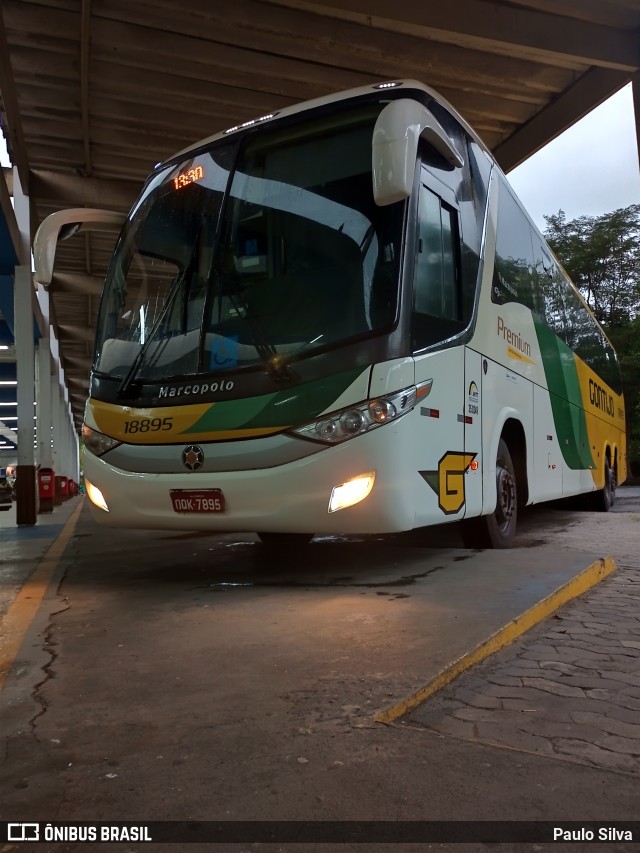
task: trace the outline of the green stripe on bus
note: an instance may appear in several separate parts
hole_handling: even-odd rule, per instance
[[[198,421],[185,430],[183,434],[221,431],[225,430],[276,427],[285,427],[311,420],[331,405],[363,372],[362,367],[333,375],[261,396],[221,401],[211,406]]]
[[[590,468],[594,465],[587,437],[587,427],[581,390],[573,352],[541,319],[534,317],[535,328],[541,352],[558,440],[564,461],[570,469],[577,470]]]

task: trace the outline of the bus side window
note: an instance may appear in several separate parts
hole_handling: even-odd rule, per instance
[[[536,303],[535,283],[537,274],[536,261],[534,257],[531,227],[527,218],[512,195],[505,181],[500,178],[496,252],[492,291],[492,302],[499,304],[518,302],[534,311],[541,310]]]
[[[463,330],[465,325],[462,318],[460,288],[460,248],[458,214],[454,208],[446,204],[442,198],[425,186],[421,185],[419,203],[419,215],[418,236],[414,283],[412,326],[413,351],[441,342]]]

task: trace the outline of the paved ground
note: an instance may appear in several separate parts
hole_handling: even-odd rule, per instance
[[[61,532],[67,520],[76,507],[80,499],[76,498],[57,507],[53,513],[40,515],[36,527],[16,527],[16,508],[14,503],[9,511],[0,511],[0,618],[6,610],[25,581],[56,538]]]
[[[640,507],[636,490],[628,490],[615,508],[625,516],[590,515],[587,531],[581,524],[562,534],[562,548],[588,541],[617,556],[618,571],[601,585],[536,628],[516,644],[463,677],[405,720],[406,724],[465,739],[635,774],[640,774],[640,531],[636,515],[626,533],[627,512]]]
[[[637,818],[640,800],[640,631],[638,597],[640,489],[622,489],[614,512],[604,515],[541,509],[524,518],[518,545],[509,555],[466,552],[452,540],[426,550],[407,540],[355,544],[321,543],[294,570],[264,559],[264,551],[251,542],[193,536],[113,535],[83,521],[65,555],[64,574],[53,612],[30,638],[0,699],[5,735],[0,761],[0,819],[87,820],[110,819],[456,820],[619,821]],[[512,606],[518,593],[529,595],[546,572],[521,571],[528,560],[548,572],[554,563],[589,561],[596,555],[612,554],[620,564],[616,574],[393,725],[374,724],[372,712],[416,686],[417,662],[455,656],[475,610],[490,618],[492,607]],[[408,851],[445,849],[447,845],[373,844],[361,845],[223,845],[216,851]],[[477,597],[490,581],[506,591],[510,567],[515,579],[498,604]],[[182,845],[127,845],[112,849],[179,851]],[[455,851],[488,851],[496,845],[478,843],[455,846]],[[638,850],[638,844],[599,844],[595,850]],[[46,847],[57,852],[85,850],[83,845],[61,844]],[[507,849],[544,850],[540,843]],[[585,844],[564,844],[564,850],[584,850]],[[197,843],[188,850],[215,849]]]
[[[572,760],[635,774],[640,772],[640,579],[637,564],[624,567],[601,587],[531,632],[527,637],[499,655],[497,659],[484,663],[409,716],[405,724],[426,727],[432,731],[545,756]]]

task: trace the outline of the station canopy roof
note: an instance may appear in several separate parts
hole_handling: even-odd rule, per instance
[[[33,204],[33,230],[48,213],[74,205],[128,210],[154,164],[205,136],[296,102],[379,81],[407,78],[418,79],[440,92],[478,132],[507,172],[635,77],[636,114],[640,111],[640,5],[637,0],[455,0],[443,3],[420,0],[215,0],[2,0],[0,28],[0,116],[12,159]],[[87,389],[100,289],[115,235],[90,231],[61,245],[50,291],[51,314],[76,422],[80,425]]]

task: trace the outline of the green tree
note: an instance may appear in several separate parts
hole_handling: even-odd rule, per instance
[[[544,217],[547,223],[545,236],[570,276],[592,309],[598,320],[606,327],[623,326],[640,313],[640,203],[598,217],[582,216],[568,222],[562,209],[558,214]]]
[[[624,387],[626,412],[627,416],[628,450],[631,471],[634,476],[640,477],[640,315],[625,325],[620,325],[605,329],[618,355]]]
[[[618,354],[624,387],[628,437],[628,454],[632,473],[640,477],[640,203],[597,217],[583,216],[568,222],[562,209],[557,215],[545,216],[547,224],[545,235],[550,245],[602,325]]]

